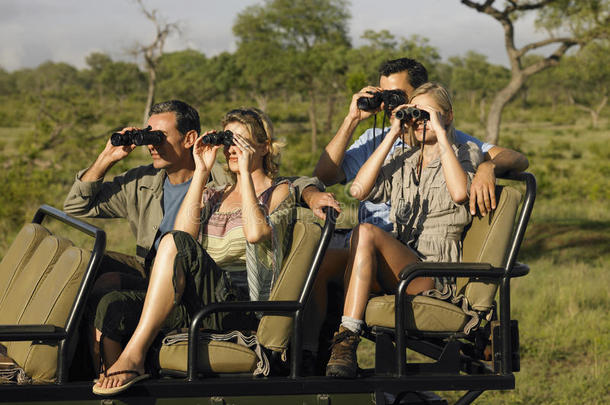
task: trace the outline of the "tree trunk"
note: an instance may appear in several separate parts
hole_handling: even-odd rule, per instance
[[[309,116],[311,128],[311,151],[315,154],[317,150],[317,133],[316,110],[316,101],[314,88],[309,90],[310,105],[309,112]]]
[[[529,103],[528,102],[529,91],[529,87],[525,85],[523,85],[521,91],[521,98],[522,106],[523,108],[527,108]]]
[[[154,103],[155,90],[156,84],[156,72],[154,68],[149,66],[149,76],[148,91],[147,98],[144,115],[143,120],[143,126],[146,126],[148,119],[150,111]]]
[[[482,125],[486,124],[485,123],[486,107],[486,96],[482,96],[480,100],[479,107],[479,120]]]
[[[334,114],[335,110],[336,98],[335,93],[333,93],[328,96],[327,101],[327,114],[326,121],[324,129],[324,134],[329,134],[332,130],[332,121]]]
[[[580,104],[574,101],[575,100],[571,97],[572,104],[574,104],[578,108],[589,113],[591,117],[592,121],[592,127],[597,129],[599,120],[599,114],[606,104],[608,100],[608,96],[604,96],[600,103],[598,104],[597,108],[593,108],[585,105]]]
[[[506,105],[519,90],[524,82],[524,74],[520,74],[513,77],[507,86],[498,92],[494,98],[490,107],[487,119],[486,132],[486,142],[496,145],[498,142],[502,111]]]
[[[263,94],[257,93],[253,95],[253,97],[257,103],[257,107],[261,110],[266,112],[267,104],[267,96]]]

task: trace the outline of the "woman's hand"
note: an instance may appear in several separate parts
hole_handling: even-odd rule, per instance
[[[404,104],[399,106],[398,106],[392,110],[392,119],[390,131],[388,133],[387,137],[391,138],[393,143],[402,133],[402,129],[404,125],[411,125],[413,120],[402,121],[397,119],[395,115],[397,111],[405,109],[409,107],[413,107],[413,104]],[[405,132],[406,134],[406,129]]]
[[[196,170],[201,170],[205,171],[210,172],[216,160],[216,156],[218,149],[223,145],[212,145],[203,143],[203,137],[216,131],[208,131],[198,137],[193,146],[193,156],[195,163]]]
[[[430,117],[429,123],[430,123],[432,129],[436,135],[437,141],[442,141],[446,140],[446,128],[444,124],[444,117],[440,111],[428,105],[415,105],[413,106],[429,113]]]
[[[253,155],[255,151],[254,147],[252,146],[250,142],[238,134],[233,134],[233,141],[237,149],[238,166],[240,173],[249,173],[252,171],[253,161]]]

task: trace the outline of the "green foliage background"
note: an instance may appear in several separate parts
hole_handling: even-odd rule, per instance
[[[603,101],[608,94],[608,41],[592,43],[578,54],[567,57],[558,67],[534,76],[504,111],[500,145],[524,152],[538,181],[538,197],[520,258],[531,266],[531,275],[513,282],[513,314],[520,322],[523,370],[518,374],[516,391],[484,394],[476,403],[607,404],[610,376],[609,272],[610,254],[610,124],[608,107]],[[377,84],[377,66],[385,59],[407,56],[420,60],[429,69],[431,78],[449,87],[454,98],[456,127],[479,138],[484,138],[483,118],[491,96],[509,80],[507,68],[488,63],[485,56],[472,52],[442,62],[436,48],[424,37],[397,38],[387,31],[366,31],[364,46],[353,47],[342,26],[350,17],[336,9],[317,15],[315,6],[335,2],[313,1],[310,8],[301,9],[321,24],[295,26],[294,18],[284,19],[258,7],[248,8],[238,15],[234,30],[239,39],[238,51],[209,56],[192,49],[164,54],[159,65],[156,101],[179,98],[195,106],[200,112],[203,129],[218,128],[223,113],[238,106],[262,106],[275,123],[277,136],[286,142],[281,175],[310,175],[322,149],[341,124],[353,93],[368,84]],[[0,258],[23,223],[28,222],[39,205],[45,203],[60,208],[77,171],[91,164],[113,131],[127,125],[139,125],[146,98],[146,75],[137,64],[113,60],[105,54],[95,53],[87,57],[88,68],[79,69],[64,63],[46,62],[35,68],[8,72],[0,68]],[[109,249],[133,253],[134,242],[124,221],[91,221],[109,231]],[[354,224],[356,202],[347,195],[345,186],[333,186],[333,190],[344,206],[342,225]],[[116,165],[108,177],[150,160],[144,149]],[[361,366],[371,365],[371,346],[361,346]],[[356,137],[373,124],[371,119],[358,127]],[[340,23],[331,30],[321,29],[330,20]],[[279,31],[285,40],[269,42]],[[290,2],[277,1],[280,7],[289,7]]]

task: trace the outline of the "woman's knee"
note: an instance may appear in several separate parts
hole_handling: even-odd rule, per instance
[[[174,233],[166,233],[162,238],[159,243],[159,247],[157,252],[157,256],[160,254],[166,254],[175,255],[177,251],[176,244],[174,240]]]
[[[358,248],[364,248],[373,246],[377,238],[378,231],[381,229],[376,226],[368,223],[360,223],[354,230],[352,238],[352,243]]]

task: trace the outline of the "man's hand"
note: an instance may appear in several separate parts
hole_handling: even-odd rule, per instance
[[[340,213],[341,209],[338,201],[337,201],[332,193],[324,192],[319,191],[315,186],[309,186],[302,191],[301,196],[303,200],[319,219],[326,220],[326,215],[323,210],[324,207],[331,207],[335,209]]]
[[[114,164],[128,156],[136,147],[135,145],[126,145],[116,146],[112,145],[111,141],[109,138],[104,149],[98,156],[96,160],[93,164],[81,177],[81,181],[95,181],[99,179],[103,179],[106,173]],[[119,132],[124,134],[126,131],[136,129],[135,127],[128,127]]]
[[[493,162],[489,161],[485,161],[478,166],[477,171],[472,181],[470,191],[470,211],[472,215],[476,215],[476,207],[478,206],[480,214],[484,216],[492,210],[496,208],[495,187],[496,176],[494,171],[495,167]]]
[[[348,116],[355,120],[359,122],[369,117],[381,109],[379,108],[375,111],[368,111],[360,110],[357,105],[357,100],[362,97],[372,98],[374,93],[382,91],[382,89],[378,87],[370,86],[366,86],[360,90],[360,92],[354,94],[351,101]]]

